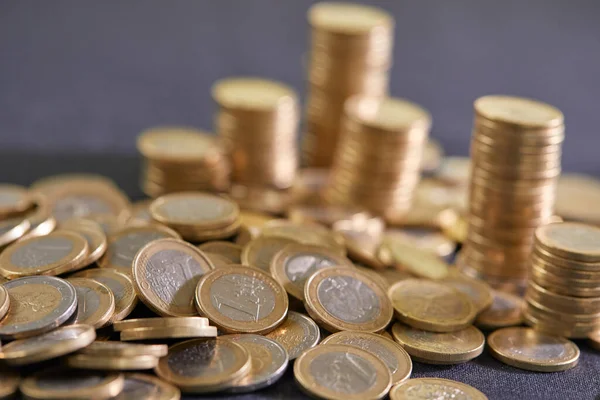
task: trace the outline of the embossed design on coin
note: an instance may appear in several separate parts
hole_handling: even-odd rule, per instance
[[[521,297],[506,292],[494,291],[493,294],[493,301],[491,306],[479,314],[475,322],[477,326],[483,329],[491,329],[519,325],[522,323],[523,317],[522,313],[523,301]]]
[[[487,400],[488,398],[481,392],[471,386],[460,382],[438,378],[417,378],[410,379],[392,388],[389,394],[390,400],[425,399],[448,400]]]
[[[303,314],[293,311],[288,311],[287,317],[285,321],[273,331],[266,335],[268,337],[280,343],[286,350],[290,360],[294,360],[306,350],[316,346],[319,342],[320,338],[320,332],[319,328],[313,320]]]
[[[86,278],[69,278],[68,281],[74,286],[77,293],[77,309],[75,317],[75,323],[90,325],[97,329],[105,325],[113,315],[115,307],[115,300],[112,291],[106,286],[92,279]]]

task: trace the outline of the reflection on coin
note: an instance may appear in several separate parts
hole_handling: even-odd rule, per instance
[[[371,268],[364,267],[359,265],[354,265],[354,268],[360,271],[369,276],[372,280],[376,282],[387,292],[387,289],[391,286],[386,278],[385,278],[381,275],[380,271],[376,271]]]
[[[400,269],[417,276],[429,279],[442,279],[448,275],[448,265],[441,258],[427,250],[420,249],[414,246],[389,237],[385,237],[380,250],[380,259],[385,262],[387,258],[384,254],[388,253],[393,265]]]
[[[105,399],[117,395],[122,391],[124,383],[123,376],[117,373],[98,371],[91,372],[60,368],[60,369],[53,368],[35,374],[24,379],[21,383],[20,390],[26,397],[36,399],[90,399],[94,398]]]
[[[179,400],[181,396],[180,390],[174,386],[152,376],[144,374],[127,373],[129,374],[125,374],[124,385],[122,392],[112,399],[115,400],[140,400],[144,399],[161,400]]]
[[[0,218],[3,218],[11,214],[22,212],[26,210],[31,205],[32,199],[25,187],[9,184],[0,184]]]
[[[159,364],[155,371],[158,376],[164,380],[175,385],[185,392],[196,393],[206,393],[218,391],[248,374],[251,368],[251,362],[249,352],[241,345],[228,340],[218,339],[196,339],[176,344],[170,347],[168,355],[160,359]]]
[[[459,382],[451,380],[438,378],[417,378],[411,379],[393,387],[389,394],[390,400],[428,399],[450,399],[481,400],[488,400],[487,396],[478,390],[469,385]]]
[[[493,299],[492,289],[487,283],[479,279],[468,277],[457,270],[453,269],[443,281],[447,285],[453,287],[469,297],[477,309],[477,313],[479,313],[491,306]]]
[[[116,356],[120,357],[139,356],[147,356],[162,357],[167,355],[168,349],[167,345],[159,344],[155,344],[151,345],[126,343],[115,341],[95,341],[90,344],[81,351],[82,354],[96,355],[101,356]]]
[[[286,317],[288,306],[288,298],[283,287],[270,276],[260,270],[239,265],[215,270],[203,276],[198,283],[195,299],[198,312],[207,318],[224,332],[239,333],[268,333],[277,327]]]
[[[230,264],[241,264],[241,259],[242,247],[233,243],[225,241],[219,241],[215,240],[206,242],[198,246],[199,249],[205,252],[213,253],[218,254],[227,258],[230,262]]]
[[[145,224],[149,224],[153,222],[149,209],[150,204],[152,203],[153,199],[148,199],[144,200],[138,201],[132,204],[132,208],[131,217],[128,223],[138,225]]]
[[[289,238],[271,237],[258,237],[244,246],[241,256],[241,264],[256,267],[270,274],[270,268],[271,262],[275,255],[287,245],[297,243]]]
[[[201,276],[214,268],[209,259],[195,247],[183,241],[175,239],[159,239],[148,244],[139,251],[133,260],[133,276],[135,289],[139,297],[148,307],[161,316],[193,316],[198,314],[194,305],[194,297],[197,284]]]
[[[488,344],[491,354],[500,361],[508,365],[527,370],[545,372],[563,371],[572,368],[577,365],[580,354],[579,348],[572,342],[561,337],[549,335],[529,328],[515,327],[510,327],[497,330],[488,336]]]
[[[10,398],[17,392],[19,385],[20,381],[20,377],[15,373],[4,368],[0,367],[0,399],[6,399]]]
[[[407,352],[417,361],[433,364],[454,364],[468,361],[480,355],[483,351],[485,340],[484,335],[476,328],[472,326],[453,332],[441,333],[431,332],[413,328],[401,323],[395,323],[392,328],[392,333],[395,341],[402,345]]]
[[[388,295],[396,312],[397,318],[401,321],[415,328],[437,332],[450,332],[465,328],[472,323],[476,315],[476,309],[473,303],[466,295],[451,287],[441,283],[416,279],[410,279],[396,282],[388,291]]]
[[[30,226],[30,223],[28,219],[18,218],[5,219],[7,220],[0,221],[0,248],[3,247],[20,238],[26,233]]]
[[[414,276],[405,271],[401,271],[395,268],[388,268],[380,270],[376,272],[388,282],[388,287],[399,281],[414,278]]]
[[[113,328],[116,332],[128,329],[147,328],[178,327],[182,327],[184,326],[196,328],[201,328],[209,326],[209,322],[207,318],[199,317],[168,317],[164,318],[150,318],[130,319],[117,322],[114,323]]]
[[[4,281],[0,281],[0,319],[1,321],[8,312],[10,305],[10,298],[8,292],[1,284]]]
[[[387,394],[390,388],[392,379],[388,367],[380,360],[369,352],[356,347],[351,347],[344,345],[329,344],[318,346],[305,352],[294,363],[294,375],[296,380],[302,388],[312,395],[321,398],[340,400],[345,399],[381,399]]]
[[[494,291],[492,305],[478,315],[475,324],[482,329],[495,329],[505,327],[520,325],[523,320],[522,312],[523,306],[523,299],[520,297],[510,293],[499,291]]]
[[[106,286],[95,280],[88,278],[69,278],[68,282],[74,286],[77,294],[77,308],[74,323],[91,325],[96,329],[104,326],[111,318],[115,309],[115,299],[111,290]]]
[[[233,341],[242,345],[249,352],[251,360],[251,368],[248,375],[232,384],[229,390],[236,393],[254,391],[269,386],[274,383],[282,376],[286,369],[288,364],[288,356],[284,347],[277,342],[273,340],[263,336],[251,334],[239,334],[235,335],[226,335],[221,338]]]
[[[313,246],[297,244],[290,244],[282,249],[271,261],[270,270],[272,276],[286,289],[287,293],[299,300],[304,300],[304,289],[307,279],[315,272],[323,268],[334,266],[343,267],[353,267],[352,262],[345,257],[338,255],[335,251],[319,246]]]
[[[392,306],[383,288],[376,282],[363,273],[353,268],[328,267],[320,270],[313,274],[306,283],[304,292],[305,296],[305,307],[309,314],[320,326],[332,332],[343,330],[351,330],[365,332],[377,332],[384,329],[390,323],[393,313]]]
[[[47,235],[55,229],[57,223],[52,215],[45,196],[40,194],[35,194],[34,197],[35,208],[25,214],[25,216],[28,221],[30,226],[28,231],[21,237],[21,240],[39,236]]]
[[[165,238],[179,238],[179,235],[174,231],[168,228],[157,225],[150,225],[146,226],[134,226],[124,228],[110,235],[108,239],[108,246],[104,256],[98,262],[99,266],[105,268],[113,268],[131,276],[132,267],[134,258],[138,251],[149,243],[155,240]]]
[[[154,220],[169,226],[199,226],[208,229],[221,227],[236,220],[239,214],[239,208],[236,203],[224,197],[208,193],[200,192],[187,192],[185,193],[176,193],[158,197],[150,206],[150,212]]]
[[[2,347],[0,358],[10,365],[25,365],[47,360],[62,356],[71,353],[87,346],[94,341],[96,336],[94,328],[88,325],[72,325],[65,326],[39,336],[13,341]]]
[[[138,300],[134,290],[131,278],[127,275],[116,270],[105,268],[94,268],[76,273],[71,277],[83,277],[92,279],[105,285],[110,289],[114,296],[115,300],[115,309],[110,321],[114,323],[123,319],[131,313],[137,304]]]
[[[16,339],[25,338],[42,334],[59,326],[71,317],[75,311],[77,304],[76,292],[73,286],[66,281],[56,277],[38,276],[34,276],[16,279],[3,284],[4,288],[8,291],[11,305],[8,314],[0,323],[0,339]]]
[[[217,336],[217,328],[213,326],[200,327],[180,326],[173,326],[169,327],[160,327],[144,328],[126,329],[121,331],[120,338],[121,341],[155,340],[160,339],[204,338],[215,337]]]
[[[404,381],[410,377],[412,370],[412,362],[410,356],[400,345],[389,339],[377,334],[360,332],[344,331],[333,334],[324,339],[322,344],[335,344],[346,345],[360,348],[372,354],[386,364],[392,376],[392,385]]]
[[[88,244],[88,255],[82,265],[88,266],[97,261],[105,253],[107,246],[107,238],[100,224],[91,220],[79,218],[73,218],[62,223],[60,227],[62,229],[73,231],[79,234],[85,238]]]
[[[340,242],[340,238],[330,230],[318,224],[306,223],[301,224],[291,222],[287,220],[277,219],[279,220],[272,220],[265,224],[260,234],[265,237],[277,237],[286,238],[302,244],[326,247],[334,251],[341,256],[345,256],[346,251],[343,242]]]
[[[0,274],[9,279],[25,276],[36,275],[56,275],[74,270],[83,266],[88,253],[88,245],[84,237],[74,232],[56,231],[48,235],[17,242],[5,249],[0,255]]]
[[[129,370],[142,370],[155,368],[158,363],[158,358],[153,356],[144,355],[123,357],[107,356],[80,354],[76,354],[67,357],[66,360],[67,365],[73,368],[96,370],[106,370],[110,371]]]
[[[312,319],[305,315],[294,311],[288,311],[286,320],[274,330],[265,336],[278,342],[286,349],[290,361],[295,359],[306,350],[314,347],[319,343],[320,337],[320,331],[318,326]]]

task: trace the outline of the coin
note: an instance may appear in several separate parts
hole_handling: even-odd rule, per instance
[[[4,283],[3,287],[8,291],[11,306],[7,315],[0,323],[0,339],[18,339],[36,336],[56,328],[70,318],[76,310],[77,304],[77,298],[75,288],[68,282],[59,278],[43,276],[31,276],[17,279]]]
[[[94,341],[96,336],[94,328],[89,325],[72,325],[61,327],[53,331],[37,336],[14,341],[4,345],[0,354],[0,358],[10,365],[26,365],[56,358],[76,351],[87,346]]]
[[[66,173],[68,174],[63,174],[47,176],[37,180],[29,188],[34,192],[41,192],[47,195],[58,189],[60,189],[64,186],[93,183],[97,185],[102,185],[106,187],[113,188],[117,185],[109,178],[98,174],[84,173]]]
[[[522,316],[523,302],[522,298],[510,293],[499,291],[493,291],[493,301],[490,307],[480,313],[477,317],[475,324],[482,329],[494,329],[518,325],[522,324],[523,318]]]
[[[209,326],[209,322],[207,318],[199,317],[165,317],[161,318],[149,318],[131,319],[115,322],[113,328],[116,332],[133,329],[142,328],[184,327],[201,328]]]
[[[0,218],[4,218],[9,215],[25,211],[31,205],[32,199],[25,187],[5,183],[0,185]]]
[[[159,359],[156,357],[147,355],[120,357],[114,356],[75,354],[67,357],[66,362],[69,367],[81,369],[102,370],[108,371],[131,370],[141,370],[156,368]]]
[[[133,310],[137,304],[138,300],[134,290],[131,278],[127,275],[116,270],[105,268],[94,268],[76,273],[71,277],[78,277],[89,278],[99,282],[105,285],[110,289],[114,296],[115,302],[115,309],[110,321],[113,323],[121,320],[127,317]]]
[[[57,223],[52,214],[48,204],[48,201],[44,195],[38,193],[33,195],[35,206],[33,209],[25,214],[30,226],[28,231],[20,238],[21,240],[39,236],[47,235],[55,229]]]
[[[398,322],[392,326],[392,333],[394,340],[400,344],[411,356],[415,360],[430,364],[454,364],[466,362],[479,356],[483,351],[485,340],[484,335],[476,328],[472,326],[453,332],[436,333],[413,328]]]
[[[22,380],[20,387],[21,392],[28,398],[37,399],[57,399],[110,398],[117,395],[122,391],[124,384],[123,375],[117,373],[100,371],[89,372],[63,368],[52,368],[37,373]]]
[[[286,349],[290,361],[295,359],[305,351],[316,346],[320,340],[320,331],[318,326],[312,319],[305,315],[294,311],[288,311],[286,320],[274,330],[265,336],[278,342]]]
[[[436,229],[412,228],[405,228],[401,229],[395,228],[387,229],[384,234],[384,242],[387,237],[389,241],[393,243],[397,241],[416,247],[416,248],[426,250],[440,257],[448,257],[454,252],[456,245]]]
[[[387,394],[391,386],[392,378],[388,368],[379,358],[360,348],[345,345],[329,344],[315,347],[303,353],[294,363],[294,375],[297,382],[306,392],[315,397],[339,400],[348,398],[365,399],[381,399]]]
[[[160,239],[149,243],[140,250],[136,255],[133,262],[133,274],[134,286],[139,297],[148,307],[161,316],[171,316],[180,317],[198,315],[194,305],[194,294],[198,281],[201,276],[214,268],[207,257],[195,247],[185,242],[175,239]]]
[[[597,349],[597,350],[600,349],[600,331],[595,331],[595,332],[590,335],[589,334],[589,338],[588,342],[592,348]]]
[[[131,215],[129,222],[131,224],[141,225],[145,224],[149,224],[153,222],[149,209],[150,204],[152,203],[153,199],[147,199],[138,201],[132,204],[132,208]]]
[[[225,335],[220,338],[227,339],[242,345],[249,352],[251,361],[251,369],[247,376],[238,381],[234,382],[228,390],[237,393],[254,391],[271,385],[281,378],[287,367],[289,359],[285,348],[275,340],[263,336],[252,334],[238,334],[234,335]]]
[[[78,218],[74,218],[66,221],[61,224],[61,229],[69,230],[77,233],[84,237],[88,244],[88,254],[83,264],[83,265],[87,266],[92,264],[99,260],[106,250],[107,248],[107,238],[101,226],[95,221]]]
[[[600,261],[600,245],[598,245],[600,238],[600,228],[585,224],[569,222],[564,222],[545,225],[537,229],[535,235],[537,245],[548,252],[555,255],[578,261],[591,262],[596,262]]]
[[[270,270],[271,274],[286,290],[288,294],[297,299],[304,300],[304,289],[306,281],[314,272],[324,268],[332,266],[347,267],[353,267],[352,262],[346,258],[338,255],[337,253],[321,246],[312,246],[297,244],[291,244],[286,246],[279,252],[275,256],[271,261]]]
[[[4,281],[0,281],[0,321],[6,316],[9,310],[10,304],[10,299],[9,294],[7,290],[4,286],[1,285]]]
[[[98,265],[102,268],[112,268],[131,276],[132,267],[134,258],[138,251],[151,242],[158,239],[167,238],[180,238],[179,234],[171,229],[159,225],[152,224],[145,226],[140,226],[126,227],[108,236],[108,245],[104,256],[99,260]]]
[[[390,323],[393,313],[392,306],[383,288],[365,274],[352,268],[340,268],[336,266],[322,269],[310,276],[306,283],[304,291],[306,309],[311,317],[322,327],[332,332],[343,330],[351,330],[365,332],[377,332],[382,330]]]
[[[172,326],[168,327],[157,327],[141,328],[125,329],[121,331],[120,338],[121,341],[153,340],[160,339],[202,338],[215,337],[217,336],[217,328],[213,326],[196,327],[194,326]]]
[[[0,255],[0,274],[9,279],[33,275],[56,275],[74,270],[83,266],[88,253],[88,246],[85,238],[75,232],[57,231],[48,235],[17,242],[4,250]]]
[[[285,319],[288,308],[288,299],[284,289],[275,279],[260,270],[239,265],[215,270],[203,276],[198,283],[195,296],[195,303],[199,313],[207,318],[224,332],[237,333],[267,333],[275,329]]]
[[[385,224],[381,218],[375,217],[374,218],[346,220],[336,222],[333,226],[333,230],[343,236],[348,253],[348,257],[354,261],[379,270],[387,267],[377,257],[382,238]]]
[[[415,279],[407,279],[396,283],[388,289],[388,295],[395,310],[397,318],[401,321],[415,328],[436,332],[450,332],[462,329],[470,325],[476,317],[476,307],[467,296],[455,289],[442,283]]]
[[[217,338],[215,339],[196,339],[176,344],[170,347],[168,355],[160,359],[159,364],[155,370],[156,374],[164,380],[178,387],[184,392],[195,393],[208,393],[218,391],[249,374],[251,367],[250,353],[241,345],[232,341]]]
[[[117,400],[136,400],[143,399],[166,400],[180,400],[181,394],[178,388],[152,376],[146,374],[128,373],[124,375],[124,386],[122,391],[112,399]]]
[[[448,274],[448,264],[438,257],[430,252],[402,242],[386,237],[383,242],[381,248],[388,251],[394,265],[402,271],[406,271],[417,276],[430,279],[440,279],[445,278]],[[385,257],[380,257],[380,259],[385,260]]]
[[[346,251],[343,241],[340,241],[340,237],[330,230],[318,224],[306,223],[300,224],[291,222],[287,220],[272,220],[265,224],[260,234],[265,237],[275,237],[286,238],[299,243],[307,245],[313,245],[325,247],[337,252],[340,256],[345,256]]]
[[[372,354],[385,363],[389,370],[392,376],[392,384],[396,384],[404,381],[410,377],[412,370],[412,362],[410,356],[403,348],[392,340],[377,334],[360,332],[342,331],[329,336],[323,340],[322,344],[335,344],[346,345],[360,348]]]
[[[95,341],[88,345],[88,346],[81,350],[80,354],[85,354],[103,356],[131,357],[140,356],[145,356],[162,357],[167,355],[168,349],[168,345],[158,344],[151,345],[126,343],[115,341]]]
[[[19,387],[20,381],[20,377],[15,372],[8,370],[4,368],[0,368],[0,398],[5,399],[11,398],[17,391]]]
[[[270,265],[272,260],[278,252],[282,250],[286,245],[297,243],[291,239],[276,237],[259,237],[252,240],[244,246],[241,256],[241,264],[256,267],[266,272],[270,273]]]
[[[30,226],[30,222],[28,219],[18,218],[5,219],[7,220],[0,221],[0,248],[3,247],[20,238],[27,232]]]
[[[452,269],[448,276],[443,280],[444,284],[451,286],[458,290],[469,297],[477,309],[478,314],[489,308],[493,301],[493,296],[491,287],[488,284],[481,280],[470,277],[461,273],[455,269]]]
[[[557,214],[569,220],[585,222],[592,224],[597,224],[600,220],[600,215],[595,205],[600,197],[600,183],[594,177],[580,174],[562,174],[559,179],[556,191],[555,210]]]
[[[215,268],[219,268],[226,267],[230,265],[235,265],[231,263],[230,259],[222,255],[208,252],[204,251],[205,256],[209,259],[214,266]]]
[[[478,390],[469,385],[459,382],[451,380],[438,378],[414,378],[401,383],[393,387],[389,394],[390,400],[406,400],[414,398],[421,399],[433,398],[444,399],[487,400],[487,396]]]
[[[213,253],[218,254],[227,258],[230,262],[230,264],[241,264],[241,259],[242,247],[233,243],[224,241],[210,241],[202,244],[198,246],[199,249],[205,252]]]

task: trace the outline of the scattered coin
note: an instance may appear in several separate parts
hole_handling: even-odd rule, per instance
[[[458,290],[469,297],[477,309],[478,314],[489,308],[493,301],[493,295],[492,288],[485,282],[479,279],[472,278],[463,274],[456,269],[452,269],[447,277],[443,280],[444,284],[451,286]]]
[[[397,228],[387,229],[384,234],[384,241],[389,239],[388,245],[397,241],[414,247],[420,249],[428,251],[440,257],[445,258],[453,254],[457,245],[437,229],[413,228],[406,227],[401,229]]]
[[[348,253],[348,257],[354,261],[378,270],[388,267],[381,262],[377,256],[382,241],[385,224],[381,218],[373,217],[374,218],[345,220],[336,222],[333,226],[333,230],[343,236]]]
[[[198,246],[199,249],[205,252],[214,253],[226,257],[230,262],[230,264],[241,264],[242,247],[233,243],[224,241],[208,241]]]
[[[96,329],[105,326],[110,320],[114,313],[115,307],[115,298],[111,290],[105,285],[95,280],[88,278],[69,278],[68,282],[74,286],[77,294],[77,308],[74,323],[91,325]]]
[[[478,390],[469,385],[459,382],[451,380],[438,378],[414,378],[401,383],[393,387],[389,394],[390,400],[426,399],[430,398],[443,399],[488,400],[487,396]]]
[[[167,355],[168,349],[167,345],[159,344],[138,344],[126,343],[115,341],[95,341],[88,345],[88,346],[81,350],[81,354],[104,356],[132,357],[139,356],[145,356],[162,357]]]
[[[127,223],[137,225],[151,224],[153,221],[149,209],[151,202],[152,204],[153,199],[147,199],[139,201],[132,204],[132,208],[130,220]]]
[[[354,268],[367,275],[374,281],[378,283],[386,292],[390,285],[387,279],[380,273],[382,271],[376,271],[370,268],[365,267],[358,265],[354,265]]]
[[[232,265],[236,265],[231,263],[230,259],[222,255],[208,252],[204,251],[205,256],[209,259],[216,269],[217,268],[221,268],[226,267]]]
[[[596,205],[600,197],[600,183],[595,177],[579,174],[561,174],[558,183],[556,191],[555,212],[560,216],[566,219],[571,220],[585,222],[592,224],[598,224],[600,221],[600,214],[597,209]]]
[[[37,180],[30,187],[31,192],[40,192],[49,195],[54,191],[70,185],[75,186],[79,184],[88,184],[92,183],[100,186],[104,186],[110,188],[115,188],[116,184],[110,179],[104,176],[98,174],[82,173],[66,173],[68,174],[63,174],[47,176]]]
[[[286,245],[297,243],[289,238],[271,237],[259,237],[252,240],[244,246],[241,256],[241,264],[256,267],[270,274],[270,266],[273,259],[277,253],[283,249]]]
[[[345,244],[340,236],[335,234],[334,232],[319,224],[304,223],[300,224],[285,220],[271,220],[264,225],[261,231],[261,235],[265,237],[275,237],[286,238],[299,243],[307,245],[314,245],[328,248],[336,252],[341,256],[346,256]]]
[[[139,400],[143,399],[164,400],[179,400],[181,396],[180,390],[174,386],[152,376],[146,374],[130,373],[124,374],[124,386],[122,392],[112,399],[117,400]]]
[[[312,319],[305,315],[294,311],[288,311],[286,320],[274,330],[265,336],[278,342],[286,349],[290,361],[295,359],[305,351],[316,346],[320,340],[320,331],[318,326]]]
[[[33,195],[35,206],[32,210],[26,213],[25,216],[29,223],[29,229],[20,239],[22,240],[34,237],[47,235],[55,229],[57,223],[49,208],[48,201],[45,196],[40,193],[37,193]]]
[[[130,356],[125,357],[101,355],[75,354],[67,357],[66,362],[69,367],[81,369],[110,371],[133,370],[142,370],[151,369],[156,367],[159,359],[157,357],[148,355]]]
[[[117,332],[125,330],[141,328],[155,328],[178,327],[184,327],[201,328],[209,326],[209,322],[207,318],[199,317],[165,317],[161,318],[149,318],[131,319],[115,322],[112,328]]]
[[[19,387],[20,381],[20,377],[14,372],[1,367],[0,368],[0,399],[8,399],[16,393]]]
[[[0,218],[4,218],[13,214],[22,212],[28,209],[32,203],[32,199],[25,187],[9,184],[0,184]]]
[[[545,372],[562,371],[572,368],[577,365],[580,354],[579,348],[572,342],[561,337],[549,335],[529,328],[515,327],[501,328],[488,336],[488,344],[491,354],[500,361],[508,365],[527,370]]]
[[[214,268],[207,257],[195,247],[185,242],[175,239],[160,239],[151,242],[142,248],[136,255],[133,262],[133,274],[134,286],[138,295],[144,304],[161,316],[169,316],[180,317],[198,315],[194,305],[194,295],[197,284],[201,276]]]
[[[172,326],[170,327],[159,327],[143,328],[125,329],[121,331],[120,336],[121,341],[157,340],[157,339],[208,338],[217,336],[217,328],[213,326],[198,327],[184,326]]]
[[[493,291],[493,301],[490,307],[480,313],[477,317],[475,324],[482,329],[494,329],[519,325],[523,322],[522,310],[524,304],[522,298],[511,293],[499,291]]]
[[[30,222],[28,219],[18,218],[5,219],[7,220],[0,221],[0,248],[1,248],[11,243],[20,238],[27,232],[30,227]]]
[[[0,284],[0,321],[6,316],[9,310],[10,304],[10,299],[9,294],[6,288],[5,288],[1,284],[5,281],[1,281]]]
[[[344,345],[328,344],[318,346],[307,351],[297,358],[294,365],[294,375],[296,380],[303,389],[311,395],[321,398],[340,400],[349,398],[377,400],[383,398],[388,392],[391,386],[392,377],[387,366],[379,358],[360,348]],[[342,375],[344,379],[340,381]]]
[[[203,276],[198,283],[195,298],[195,303],[199,313],[207,318],[224,332],[237,333],[267,333],[275,329],[285,319],[288,308],[288,298],[284,289],[275,279],[258,269],[241,266],[231,266],[226,268],[217,269]]]
[[[87,266],[92,264],[99,260],[106,250],[107,248],[107,239],[103,229],[97,222],[90,220],[79,218],[74,218],[61,223],[61,229],[69,230],[78,233],[86,239],[88,246],[88,254],[83,264],[83,265]]]
[[[402,270],[417,276],[429,279],[444,279],[448,274],[449,265],[439,257],[429,251],[417,248],[413,245],[397,240],[392,237],[385,237],[380,252],[385,249],[389,253],[389,257],[379,257],[385,262],[386,258],[390,258],[394,266]]]

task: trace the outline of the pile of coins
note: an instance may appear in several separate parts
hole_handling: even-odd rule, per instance
[[[308,89],[303,155],[305,164],[317,167],[327,167],[331,165],[340,134],[345,129],[342,125],[343,108],[345,100],[354,95],[383,96],[388,92],[389,71],[391,67],[394,23],[393,17],[385,11],[372,7],[354,4],[325,2],[316,4],[309,10],[308,19],[311,26],[311,47],[308,57]]]
[[[359,206],[374,213],[396,221],[401,220],[410,208],[415,189],[420,179],[420,169],[423,150],[428,136],[431,120],[428,112],[416,105],[405,100],[393,98],[385,98],[359,97],[350,98],[345,104],[345,129],[335,153],[329,184],[325,189],[324,196],[328,202],[335,204]]]
[[[143,157],[142,175],[140,184],[144,193],[151,197],[156,197],[161,195],[175,192],[199,190],[224,191],[229,188],[229,181],[230,167],[223,148],[215,136],[192,128],[168,127],[157,127],[145,131],[140,134],[137,141],[138,150]]]
[[[528,99],[504,96],[484,96],[474,102],[475,116],[471,147],[472,163],[467,237],[457,263],[464,272],[470,275],[482,277],[496,284],[509,283],[521,286],[528,275],[530,254],[532,250],[535,228],[549,222],[553,212],[557,181],[561,171],[561,145],[564,139],[563,115],[559,110],[547,104]]]

